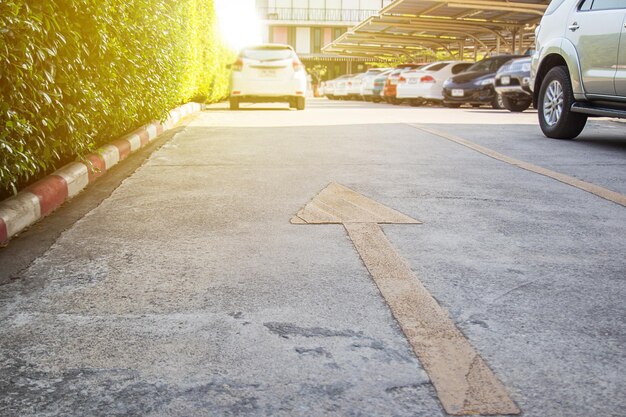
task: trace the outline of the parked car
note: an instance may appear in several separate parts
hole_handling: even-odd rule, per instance
[[[361,87],[363,78],[365,75],[365,73],[359,73],[355,74],[347,80],[347,98],[350,100],[362,100],[361,91]]]
[[[399,79],[401,73],[413,69],[418,69],[422,67],[427,64],[401,64],[396,67],[388,76],[384,86],[382,97],[387,103],[398,105],[403,101],[396,98],[397,86]]]
[[[332,100],[336,99],[335,94],[336,87],[339,80],[348,77],[347,75],[342,75],[342,76],[329,80],[324,83],[324,90],[323,94],[328,98]]]
[[[427,102],[443,102],[443,96],[442,92],[443,84],[450,76],[455,75],[463,71],[473,64],[461,61],[444,61],[442,62],[434,62],[418,69],[414,69],[401,73],[400,77],[398,81],[396,98],[402,100],[408,100],[413,107]]]
[[[547,138],[572,139],[579,135],[586,123],[588,117],[599,116],[626,118],[626,1],[596,0],[553,0],[548,7],[536,31],[536,52],[533,56],[531,72],[531,86],[538,113],[540,127]]]
[[[347,74],[343,76],[338,78],[337,79],[334,86],[334,95],[333,93],[335,99],[344,100],[348,100],[348,94],[349,83],[350,79],[354,76],[351,74]]]
[[[511,60],[501,67],[496,74],[494,84],[496,92],[501,96],[504,107],[511,112],[521,112],[529,108],[532,103],[532,93],[530,89],[530,75],[531,57],[525,57]]]
[[[304,66],[291,46],[279,44],[263,44],[242,49],[235,62],[229,67],[232,69],[231,78],[230,110],[238,110],[240,102],[288,102],[290,107],[305,110],[305,97],[307,85],[307,76]]]
[[[476,63],[459,74],[453,76],[446,81],[443,86],[443,99],[444,106],[456,108],[464,104],[470,104],[474,106],[489,104],[494,108],[498,109],[504,107],[494,88],[494,82],[496,73],[499,68],[511,59],[523,57],[522,55],[502,55],[484,59]]]
[[[362,79],[360,92],[361,96],[364,101],[372,101],[374,94],[374,85],[375,79],[382,75],[391,71],[391,68],[370,68],[364,75]]]
[[[381,102],[384,98],[384,88],[386,84],[388,77],[393,70],[389,70],[383,73],[382,73],[374,79],[372,93],[372,101],[376,103]]]

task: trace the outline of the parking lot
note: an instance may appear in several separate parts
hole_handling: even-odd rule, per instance
[[[112,180],[104,180],[24,234],[0,252],[4,285],[0,286],[1,390],[0,415],[31,415],[347,415],[446,416],[455,405],[441,396],[451,384],[426,357],[403,322],[403,304],[387,292],[376,271],[393,263],[378,250],[368,251],[369,235],[354,229],[363,215],[379,226],[393,256],[432,298],[491,373],[510,402],[501,414],[520,412],[525,416],[619,416],[626,407],[624,375],[626,238],[626,136],[623,122],[593,119],[575,141],[547,140],[538,128],[536,110],[516,113],[488,108],[393,105],[309,98],[306,111],[290,110],[286,104],[242,104],[239,111],[228,111],[226,102],[211,106],[161,141],[154,153],[142,153],[135,172],[111,171]],[[310,210],[329,204],[319,225]],[[350,221],[349,201],[357,201],[359,210]],[[31,255],[24,269],[16,262]]]

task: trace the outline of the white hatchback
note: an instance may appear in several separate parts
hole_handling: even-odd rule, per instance
[[[232,70],[231,79],[230,110],[238,110],[240,102],[288,102],[290,107],[303,111],[305,107],[305,97],[307,85],[307,76],[304,66],[291,46],[279,44],[263,44],[242,49],[235,63],[229,66]]]

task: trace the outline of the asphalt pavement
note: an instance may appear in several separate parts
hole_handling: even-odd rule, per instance
[[[396,300],[378,287],[372,271],[389,263],[385,257],[366,266],[342,223],[294,224],[292,218],[333,182],[423,224],[380,224],[381,231],[411,276],[432,296],[488,367],[523,416],[625,416],[626,403],[626,207],[570,185],[493,158],[445,138],[449,133],[517,159],[626,195],[626,125],[606,120],[591,122],[577,141],[560,141],[543,138],[533,111],[516,114],[492,109],[413,107],[314,99],[303,112],[272,104],[243,105],[241,111],[228,111],[225,104],[211,106],[137,156],[127,168],[115,170],[0,251],[0,266],[6,278],[0,286],[0,416],[96,415],[201,416],[447,416],[442,385],[433,386],[433,371],[416,355],[415,340],[421,341],[398,316]],[[332,201],[326,211],[335,212],[344,201]]]

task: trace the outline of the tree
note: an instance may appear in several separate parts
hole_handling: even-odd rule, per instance
[[[311,75],[312,79],[313,86],[314,92],[314,96],[318,97],[318,88],[323,78],[326,74],[328,70],[327,65],[317,64],[312,67],[307,68],[307,72]]]

